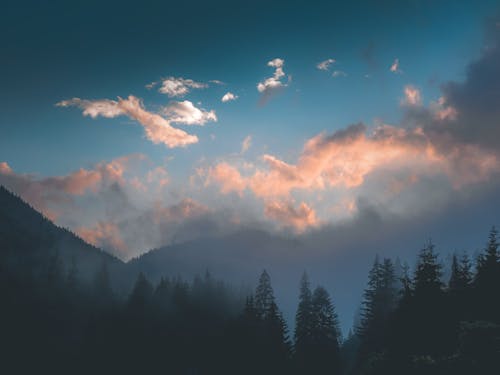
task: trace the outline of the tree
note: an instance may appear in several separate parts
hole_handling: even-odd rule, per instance
[[[373,265],[369,272],[367,286],[363,294],[363,298],[361,310],[361,323],[359,327],[356,327],[357,333],[360,337],[367,335],[368,328],[371,323],[374,319],[375,313],[376,296],[380,286],[380,279],[381,271],[379,259],[378,255],[376,255]]]
[[[153,287],[151,283],[147,280],[144,274],[140,272],[134,286],[132,291],[129,297],[128,304],[131,309],[135,311],[143,311],[149,302],[150,302],[153,295]]]
[[[311,346],[311,340],[312,328],[311,328],[313,317],[312,293],[310,289],[310,286],[307,274],[304,272],[300,283],[299,302],[295,318],[295,330],[294,334],[295,348],[295,356],[299,363],[306,360]]]
[[[337,373],[340,369],[340,342],[341,340],[338,319],[328,293],[325,288],[318,286],[314,291],[312,298],[312,318],[311,331],[313,351],[314,355],[313,360],[310,364],[311,373],[317,374],[328,373]]]
[[[438,255],[434,251],[435,246],[430,240],[420,252],[418,258],[417,267],[415,271],[414,282],[414,291],[416,296],[423,295],[433,295],[440,294],[442,290],[442,284],[441,280],[442,272],[442,265],[438,263],[437,259]]]
[[[254,302],[257,315],[259,319],[264,320],[268,315],[270,311],[271,307],[275,302],[274,295],[269,274],[264,270],[261,275],[259,279],[258,285],[256,289]]]
[[[500,301],[498,295],[498,289],[500,286],[500,266],[498,249],[499,245],[497,237],[499,233],[494,226],[490,231],[487,244],[483,254],[479,256],[477,264],[477,270],[474,281],[474,286],[476,299],[477,313],[477,318],[496,322],[500,322]]]

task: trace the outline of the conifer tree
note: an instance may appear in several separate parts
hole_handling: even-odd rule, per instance
[[[294,334],[295,348],[295,354],[297,358],[306,357],[309,349],[310,351],[312,329],[311,327],[313,318],[312,313],[312,294],[307,274],[304,272],[300,283],[299,302],[295,318],[295,330]]]
[[[437,260],[438,255],[434,251],[435,247],[431,240],[427,245],[420,251],[414,278],[414,287],[415,295],[424,295],[437,294],[441,292],[442,282],[441,283],[442,269],[442,265]]]
[[[254,300],[256,312],[259,319],[264,320],[268,315],[272,306],[275,302],[274,295],[269,274],[264,270],[261,275],[255,292],[255,300]]]
[[[337,373],[340,369],[340,349],[341,337],[338,319],[328,293],[323,287],[319,286],[313,291],[312,304],[312,330],[313,352],[314,354],[312,363],[310,363],[311,369],[311,373]]]
[[[151,300],[153,293],[153,287],[151,283],[147,280],[144,274],[140,272],[130,295],[128,303],[130,308],[137,311],[144,309]]]

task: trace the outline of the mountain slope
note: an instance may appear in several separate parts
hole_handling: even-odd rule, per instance
[[[88,244],[71,232],[66,229],[58,227],[29,205],[20,198],[0,185],[0,262],[17,273],[38,274],[43,274],[50,258],[56,256],[60,259],[63,267],[63,272],[67,272],[73,261],[77,261],[78,275],[82,281],[90,281],[98,268],[105,263],[115,280],[123,264],[120,260],[97,248]]]

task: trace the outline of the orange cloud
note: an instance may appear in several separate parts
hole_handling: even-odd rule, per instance
[[[158,114],[146,111],[140,99],[131,95],[126,99],[119,98],[118,101],[105,99],[101,100],[84,100],[77,98],[61,101],[55,105],[62,107],[76,106],[82,109],[85,116],[89,116],[93,118],[100,116],[110,118],[125,115],[138,122],[143,126],[147,138],[156,144],[163,144],[170,148],[183,147],[198,142],[198,137],[170,125],[170,121]],[[215,118],[215,114],[211,114],[210,119]]]
[[[93,228],[85,228],[83,227],[76,229],[76,233],[85,241],[97,247],[106,248],[111,248],[124,253],[128,252],[128,248],[122,238],[118,226],[110,222],[98,222]]]
[[[238,169],[225,162],[223,162],[218,164],[214,167],[210,168],[208,172],[208,177],[206,183],[209,184],[213,182],[217,183],[220,187],[220,191],[224,194],[235,192],[241,195],[247,186],[247,182],[244,177],[243,178]]]
[[[318,219],[314,210],[304,202],[301,202],[298,207],[294,206],[292,201],[281,201],[278,200],[266,202],[264,210],[265,216],[280,223],[281,226],[293,228],[297,233],[303,233],[308,227],[317,226],[319,223]]]

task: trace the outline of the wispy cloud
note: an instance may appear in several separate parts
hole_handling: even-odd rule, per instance
[[[423,103],[422,102],[421,94],[419,89],[412,85],[406,85],[404,89],[404,98],[403,98],[401,103],[402,105],[413,106],[419,106]]]
[[[249,135],[244,138],[244,139],[241,146],[241,152],[239,153],[243,154],[246,153],[251,146],[252,141],[252,137],[253,136]]]
[[[125,99],[119,98],[116,101],[107,99],[97,100],[86,100],[77,98],[61,101],[55,105],[63,107],[75,106],[82,109],[84,116],[89,116],[93,118],[100,116],[108,118],[112,118],[125,115],[141,124],[143,126],[147,138],[156,144],[163,144],[170,148],[183,147],[198,142],[198,136],[189,134],[183,130],[171,126],[170,121],[158,114],[146,111],[140,99],[132,95]],[[214,117],[216,114],[210,114],[209,117]],[[185,117],[182,121],[189,121]],[[201,117],[206,119],[206,115]],[[179,115],[178,119],[182,119]]]
[[[390,71],[397,74],[401,74],[402,72],[402,70],[400,68],[400,63],[398,58],[396,58],[393,63],[392,63],[390,67]]]
[[[347,73],[343,71],[339,70],[336,70],[332,72],[332,77],[336,78],[341,77],[346,77],[347,75]]]
[[[327,71],[329,70],[330,66],[336,62],[336,60],[332,58],[329,58],[329,59],[319,62],[316,66],[316,68],[320,70]]]
[[[149,89],[151,89],[158,85],[159,85],[158,92],[165,94],[170,97],[181,97],[187,95],[191,89],[204,89],[208,87],[208,84],[200,82],[195,81],[191,79],[185,79],[181,77],[167,77],[158,82],[154,82],[145,86]],[[211,81],[214,82],[220,83],[220,81]]]

